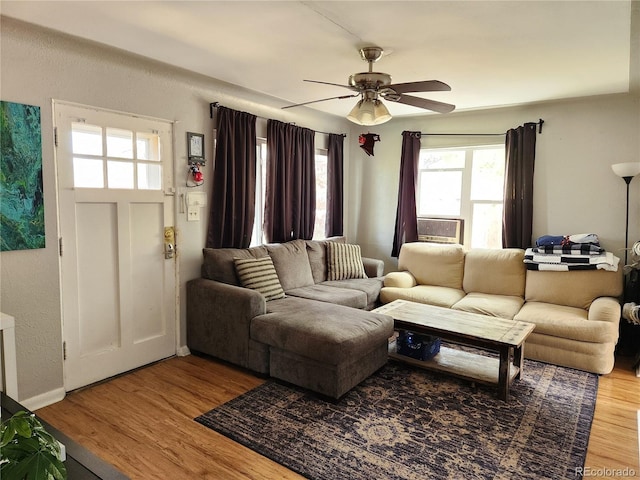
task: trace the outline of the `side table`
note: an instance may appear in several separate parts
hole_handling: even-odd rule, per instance
[[[18,393],[17,378],[16,352],[15,337],[15,321],[14,317],[0,312],[0,334],[2,337],[2,354],[0,360],[2,365],[0,379],[2,379],[4,386],[4,391],[9,395],[17,398]]]

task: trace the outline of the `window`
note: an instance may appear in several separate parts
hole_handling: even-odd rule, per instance
[[[72,139],[74,187],[80,188],[162,190],[162,166],[160,160],[160,137],[157,131],[143,132],[91,125],[81,122],[72,122]]]
[[[497,146],[469,147],[450,149],[420,149],[417,197],[417,210],[418,216],[442,218],[453,217],[465,219],[465,242],[473,248],[502,248],[502,215],[504,171],[505,158],[504,145]]]
[[[255,215],[250,246],[252,247],[261,245],[266,243],[263,230],[264,213],[266,182],[266,158],[267,146],[266,139],[258,137],[257,142],[256,169],[256,182],[255,205]]]
[[[317,150],[315,157],[316,192],[316,206],[315,221],[313,239],[316,240],[320,240],[326,238],[325,226],[326,222],[327,206],[327,174],[328,156],[326,150]]]
[[[266,243],[263,231],[266,179],[267,142],[265,138],[257,138],[257,150],[255,216],[251,242],[250,246],[257,246]],[[316,212],[313,239],[325,239],[325,229],[327,194],[327,154],[326,150],[317,149],[315,157],[316,191]]]

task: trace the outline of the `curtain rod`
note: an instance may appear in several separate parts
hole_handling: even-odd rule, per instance
[[[214,109],[221,105],[220,104],[219,102],[213,102],[211,103],[210,104],[210,118],[212,118],[213,120],[214,114]],[[314,130],[315,133],[330,135],[332,133]],[[344,133],[342,134],[336,134],[338,135],[342,135],[340,136],[345,137],[348,135]],[[295,123],[291,122],[288,123],[295,126]],[[264,120],[264,117],[260,117],[258,118],[263,118]]]
[[[421,132],[421,135],[430,136],[501,136],[506,135],[506,131],[505,133],[429,133]],[[528,122],[538,126],[538,133],[541,134],[542,132],[542,127],[544,123],[544,119],[539,119],[539,122]]]

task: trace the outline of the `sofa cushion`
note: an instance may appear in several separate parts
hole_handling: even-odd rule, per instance
[[[280,281],[285,292],[297,288],[315,284],[313,278],[306,249],[306,244],[304,240],[294,240],[280,244],[270,244],[266,246],[269,255],[272,259]]]
[[[391,272],[387,274],[384,278],[384,286],[387,287],[410,288],[416,286],[417,284],[415,277],[411,273],[407,271],[402,271],[398,272]]]
[[[362,260],[361,250],[359,245],[329,242],[326,244],[327,252],[327,280],[339,280],[363,278],[367,278],[364,270],[364,266]]]
[[[334,237],[331,237],[324,240],[306,240],[306,247],[313,278],[315,283],[320,283],[327,280],[327,271],[326,248],[327,241],[328,242],[346,243],[346,238],[343,236],[338,236]]]
[[[208,279],[232,285],[240,286],[240,282],[235,268],[234,259],[239,258],[260,258],[268,255],[267,249],[263,246],[246,249],[226,248],[212,249],[214,248],[203,248],[203,262],[201,270],[202,277]]]
[[[331,287],[324,284],[318,284],[309,286],[288,290],[286,295],[302,298],[341,305],[360,309],[364,309],[367,305],[367,296],[363,291],[352,289]]]
[[[598,270],[568,271],[560,272],[527,270],[526,277],[525,298],[527,302],[540,302],[573,307],[587,309],[596,298],[605,296],[618,297],[622,294],[623,286],[622,268],[617,272]]]
[[[462,245],[440,245],[421,242],[403,244],[398,259],[398,269],[411,272],[419,285],[431,285],[451,288],[461,290],[462,286],[464,266],[464,251]]]
[[[334,288],[358,290],[366,294],[367,307],[375,305],[379,298],[380,291],[382,287],[383,281],[383,277],[375,277],[377,278],[357,279],[353,279],[330,281],[323,282],[321,285],[329,286]]]
[[[471,292],[451,307],[453,309],[474,313],[508,319],[512,319],[518,312],[524,303],[524,299],[520,296],[499,295]]]
[[[380,299],[382,303],[388,303],[396,299],[400,299],[444,307],[450,307],[466,296],[463,290],[445,287],[429,285],[418,285],[412,288],[382,287],[380,294]]]
[[[234,259],[237,274],[243,287],[252,289],[257,291],[263,295],[267,301],[283,298],[285,295],[272,261],[270,257],[266,256],[258,259]]]
[[[476,292],[488,294],[524,297],[526,270],[524,262],[524,250],[512,248],[508,249],[478,249],[468,250],[465,255],[464,268],[463,289],[467,292]]]
[[[363,356],[381,344],[384,344],[393,333],[393,319],[389,316],[327,303],[292,297],[269,302],[267,307],[268,313],[254,318],[251,323],[250,333],[253,340],[332,365],[336,365],[348,359]]]
[[[548,335],[538,334],[534,331],[527,339],[524,351],[527,358],[553,364],[586,371],[598,374],[607,374],[612,371],[615,361],[615,342],[597,343],[580,341]]]
[[[526,302],[514,318],[514,320],[536,324],[534,333],[580,341],[597,343],[616,342],[618,335],[618,326],[616,322],[588,320],[588,312],[582,308],[531,301],[533,302]]]

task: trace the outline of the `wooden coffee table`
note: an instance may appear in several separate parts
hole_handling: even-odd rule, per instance
[[[423,368],[443,372],[476,382],[498,386],[498,397],[506,402],[509,398],[509,391],[511,383],[523,374],[523,358],[525,341],[534,329],[534,324],[504,319],[402,300],[396,300],[373,311],[388,315],[394,319],[395,328],[421,334],[433,335],[452,342],[499,353],[499,359],[441,346],[440,352],[432,359],[425,361],[416,360],[390,351],[391,357]]]

